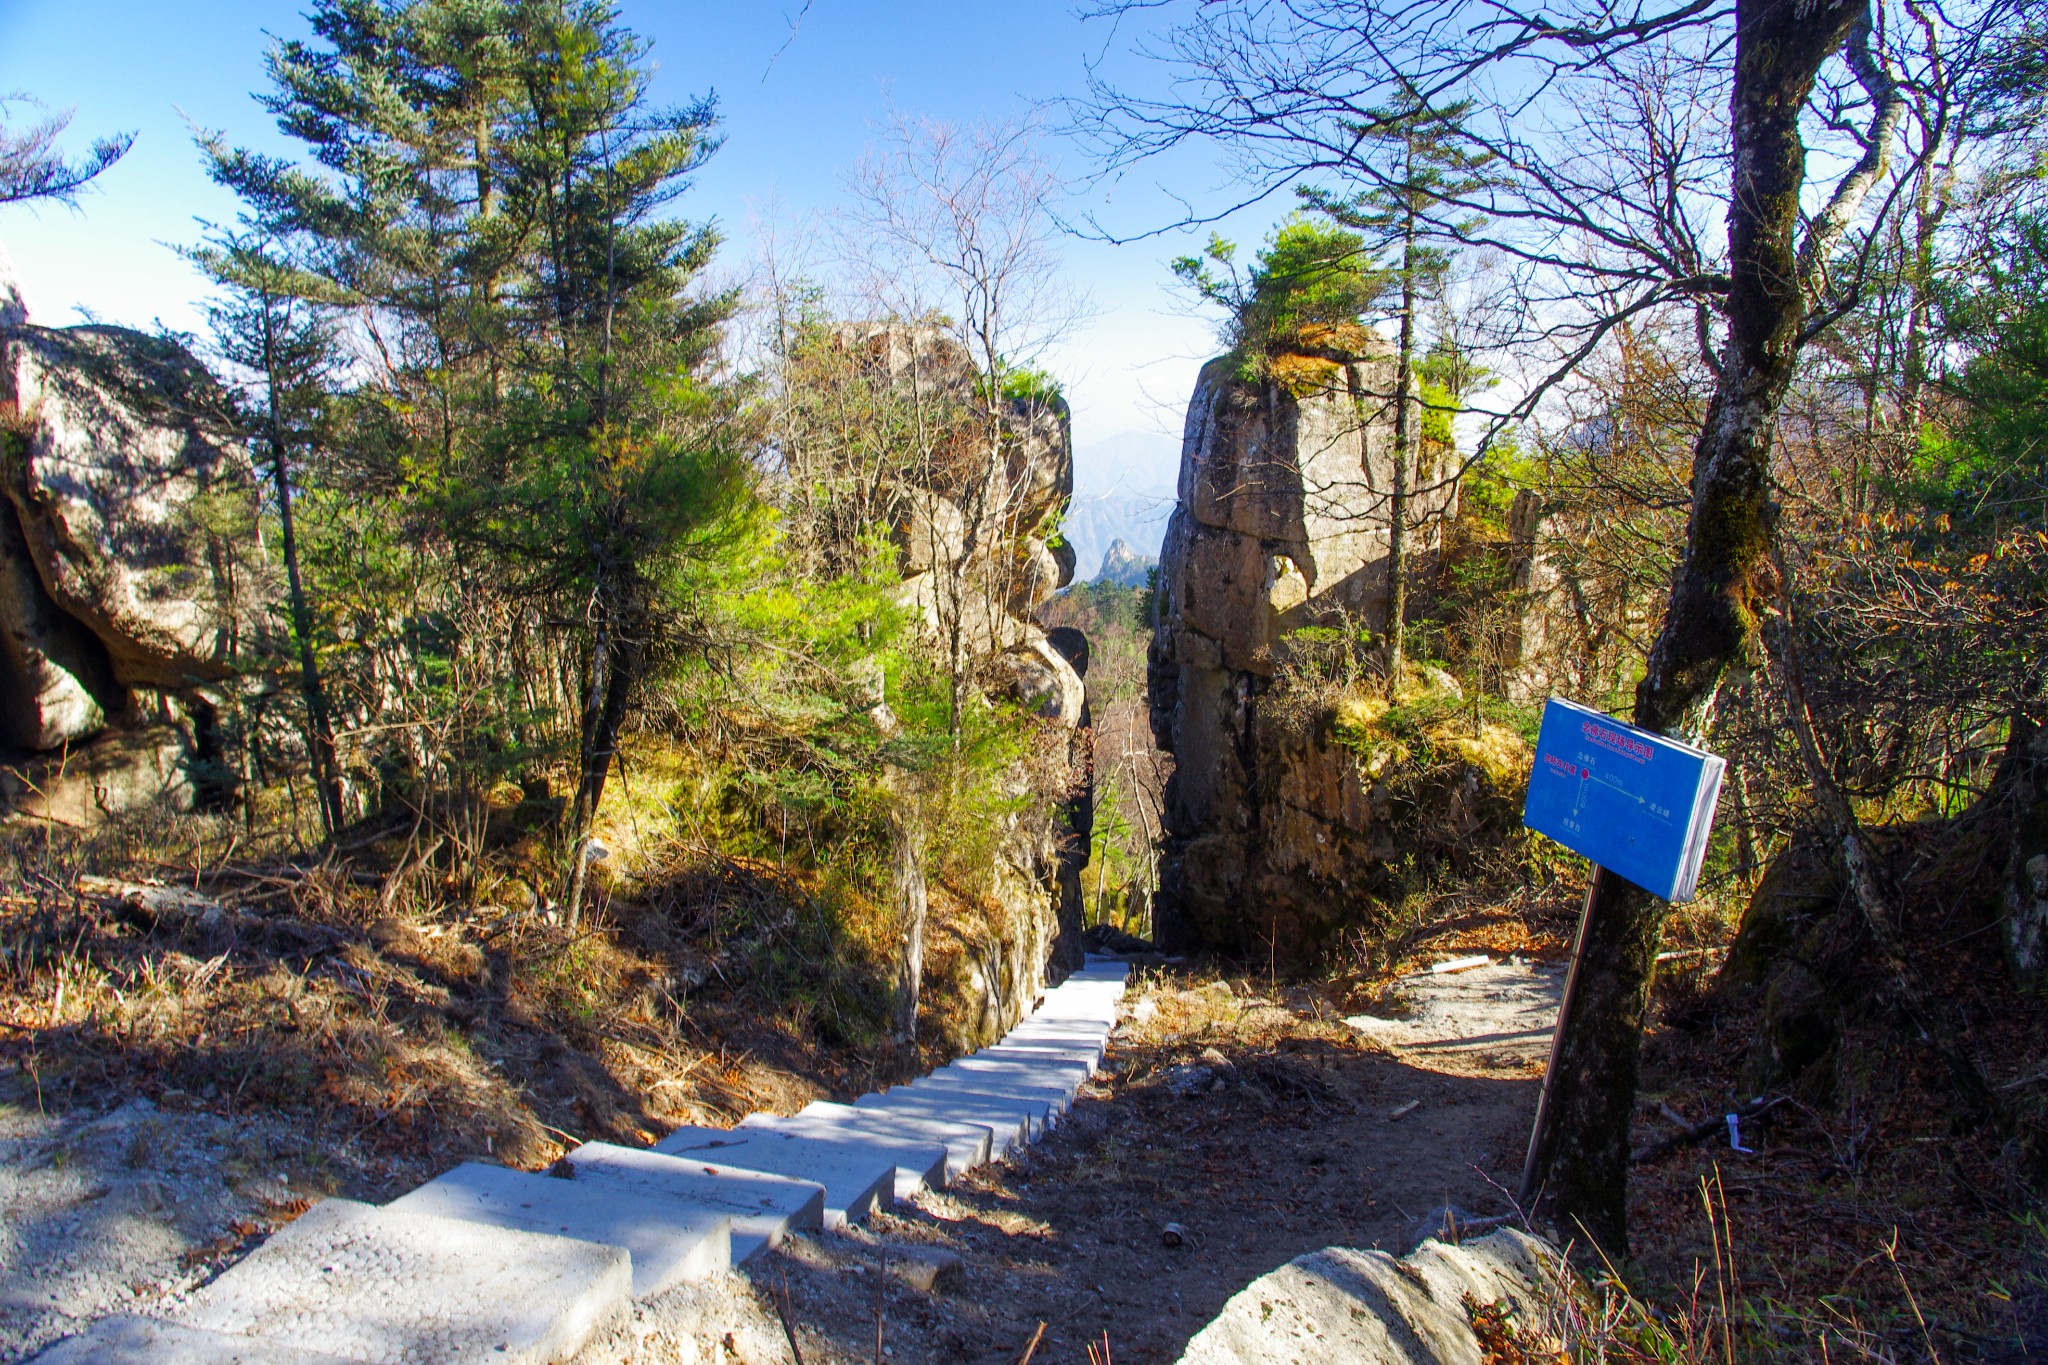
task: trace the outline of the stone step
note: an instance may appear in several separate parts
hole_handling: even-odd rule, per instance
[[[618,1196],[680,1200],[730,1215],[730,1263],[736,1268],[778,1244],[791,1231],[821,1230],[823,1226],[824,1187],[816,1182],[675,1157],[658,1152],[595,1142],[573,1149],[565,1158],[574,1172],[574,1182]]]
[[[814,1101],[796,1116],[753,1115],[742,1121],[741,1128],[764,1128],[806,1136],[840,1140],[846,1139],[932,1141],[943,1143],[948,1150],[946,1174],[949,1181],[989,1159],[994,1135],[986,1125],[923,1118],[909,1115],[878,1116],[850,1105]]]
[[[914,1088],[930,1081],[964,1081],[993,1093],[1027,1095],[1052,1101],[1056,1114],[1064,1114],[1090,1073],[1086,1063],[1058,1060],[1007,1061],[967,1057],[938,1069],[913,1084]]]
[[[969,1095],[984,1099],[1003,1099],[1038,1105],[1043,1108],[1043,1119],[1033,1115],[1033,1142],[1047,1129],[1057,1125],[1071,1103],[1073,1093],[1062,1086],[1036,1085],[1011,1079],[934,1074],[898,1088],[913,1095],[958,1096]]]
[[[1044,1061],[1075,1061],[1085,1065],[1090,1076],[1099,1069],[1103,1049],[1098,1046],[1026,1042],[1020,1043],[1003,1042],[982,1049],[970,1056],[988,1060],[1004,1060],[1025,1062]]]
[[[117,1316],[99,1320],[86,1331],[55,1344],[30,1359],[29,1365],[361,1365],[347,1358],[304,1349],[289,1342],[213,1332],[143,1317]]]
[[[1048,999],[1028,1020],[1034,1024],[1051,1021],[1082,1021],[1108,1028],[1116,1023],[1119,999],[1106,996],[1094,999],[1077,996],[1063,999]]]
[[[855,1107],[884,1109],[924,1115],[943,1120],[971,1122],[990,1126],[997,1138],[990,1155],[998,1159],[1015,1146],[1037,1140],[1055,1119],[1050,1101],[1026,1095],[1005,1094],[975,1087],[972,1083],[928,1082],[920,1086],[900,1085],[879,1094],[862,1096]]]
[[[825,1187],[825,1227],[832,1229],[863,1220],[877,1207],[888,1207],[896,1197],[909,1197],[930,1184],[944,1184],[947,1153],[943,1144],[932,1142],[834,1141],[765,1130],[683,1126],[655,1145],[656,1151],[686,1159],[816,1181]]]
[[[595,1179],[562,1179],[479,1163],[465,1163],[385,1206],[391,1210],[411,1211],[491,1226],[566,1237],[625,1249],[632,1257],[632,1295],[638,1299],[649,1298],[683,1282],[698,1280],[727,1269],[731,1263],[731,1213],[683,1198],[662,1196]]]
[[[179,1317],[181,1325],[209,1332],[269,1338],[308,1352],[322,1352],[376,1365],[429,1361],[461,1365],[516,1361],[542,1365],[574,1355],[597,1328],[627,1312],[632,1280],[630,1256],[615,1247],[328,1198],[270,1237],[265,1244],[195,1294]]]

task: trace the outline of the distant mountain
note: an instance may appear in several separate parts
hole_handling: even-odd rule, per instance
[[[1121,541],[1129,554],[1142,559],[1156,559],[1175,499],[1170,492],[1144,493],[1076,494],[1062,523],[1062,534],[1076,551],[1077,579],[1087,581],[1098,576],[1111,543]]]
[[[1100,569],[1093,581],[1127,587],[1142,587],[1147,584],[1149,572],[1157,566],[1157,558],[1139,555],[1131,550],[1124,540],[1117,539],[1112,541],[1102,558]]]

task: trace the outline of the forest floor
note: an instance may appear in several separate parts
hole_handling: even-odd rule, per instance
[[[1505,967],[1421,980],[1375,1003],[1389,1023],[1347,1022],[1339,1003],[1320,990],[1168,970],[1140,974],[1104,1068],[1065,1120],[1038,1145],[844,1233],[794,1238],[743,1275],[682,1289],[642,1307],[631,1330],[596,1344],[591,1360],[787,1360],[780,1319],[786,1313],[807,1362],[875,1360],[878,1267],[897,1247],[945,1248],[961,1257],[961,1270],[928,1291],[886,1274],[879,1285],[883,1355],[888,1361],[1015,1361],[1041,1321],[1047,1328],[1037,1361],[1078,1361],[1106,1335],[1119,1362],[1169,1361],[1235,1291],[1295,1256],[1333,1243],[1404,1250],[1444,1215],[1501,1213],[1518,1164],[1541,1062],[1524,1039],[1501,1041],[1499,974],[1519,972],[1541,987],[1552,975]],[[20,1100],[0,1111],[0,1196],[8,1227],[0,1242],[0,1360],[15,1360],[108,1311],[161,1312],[325,1192],[384,1198],[432,1172],[418,1161],[392,1161],[360,1143],[325,1148],[298,1123],[262,1112],[220,1113],[218,1104],[176,1094],[46,1115]],[[1475,1048],[1410,1048],[1373,1036],[1464,1017]]]

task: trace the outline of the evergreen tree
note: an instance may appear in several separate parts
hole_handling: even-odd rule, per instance
[[[573,888],[581,888],[581,843],[595,814],[633,696],[677,618],[667,594],[679,559],[712,550],[751,492],[735,396],[713,378],[722,329],[737,300],[696,288],[718,238],[669,212],[715,144],[711,102],[661,109],[649,101],[647,48],[601,0],[321,0],[312,17],[319,44],[282,43],[272,52],[269,106],[317,164],[308,168],[237,152],[218,157],[219,174],[272,230],[309,239],[326,280],[363,301],[364,343],[377,360],[377,377],[354,397],[371,409],[357,454],[400,488],[422,533],[445,538],[450,553],[490,564],[493,588],[534,607],[578,642],[578,782],[569,817]]]
[[[1389,294],[1398,331],[1394,401],[1395,421],[1392,481],[1388,504],[1387,613],[1387,664],[1390,686],[1398,686],[1405,663],[1409,506],[1420,448],[1417,309],[1442,289],[1455,255],[1436,241],[1470,230],[1473,224],[1445,220],[1445,208],[1483,188],[1486,155],[1469,150],[1460,125],[1474,106],[1463,101],[1438,108],[1416,99],[1400,107],[1376,112],[1355,130],[1367,148],[1377,147],[1382,155],[1363,154],[1382,168],[1373,184],[1347,197],[1305,187],[1303,200],[1339,224],[1359,232],[1374,251],[1386,253],[1391,284]]]
[[[1243,360],[1247,377],[1262,378],[1267,357],[1279,346],[1302,343],[1305,333],[1353,325],[1377,304],[1387,285],[1386,275],[1378,269],[1366,238],[1357,231],[1296,215],[1275,230],[1248,271],[1239,271],[1234,243],[1213,234],[1202,256],[1183,256],[1170,263],[1174,274],[1204,300],[1226,309],[1225,341]]]
[[[298,664],[300,690],[305,710],[305,739],[325,837],[331,842],[346,821],[330,703],[320,670],[314,616],[302,572],[295,513],[292,470],[323,445],[328,393],[341,365],[331,306],[344,301],[324,279],[290,259],[284,246],[245,223],[241,231],[216,233],[206,245],[185,252],[222,290],[207,310],[217,349],[225,360],[248,379],[240,409],[252,447],[261,452],[271,478],[288,593],[289,633]],[[202,144],[215,165],[223,154],[217,144]]]

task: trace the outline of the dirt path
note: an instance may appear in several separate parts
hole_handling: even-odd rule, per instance
[[[1086,1343],[1108,1336],[1118,1365],[1171,1360],[1233,1292],[1294,1256],[1332,1244],[1408,1249],[1429,1214],[1449,1204],[1478,1215],[1506,1211],[1502,1191],[1518,1171],[1556,976],[1506,964],[1454,975],[1413,977],[1375,1015],[1344,1018],[1319,994],[1266,995],[1257,981],[1137,980],[1103,1072],[1043,1143],[842,1234],[795,1239],[742,1276],[683,1288],[641,1306],[630,1329],[588,1353],[589,1362],[788,1362],[774,1305],[785,1294],[807,1362],[875,1360],[876,1262],[911,1243],[958,1253],[963,1273],[930,1293],[888,1276],[881,1297],[885,1358],[894,1362],[1015,1362],[1039,1321],[1048,1325],[1036,1362],[1084,1362]],[[18,1105],[0,1108],[0,1358],[13,1360],[109,1311],[161,1312],[313,1197],[340,1187],[388,1198],[397,1172],[320,1146],[300,1125],[260,1113],[231,1119],[133,1102],[106,1114],[47,1119]]]
[[[849,1233],[798,1239],[750,1273],[757,1288],[788,1299],[807,1361],[873,1361],[877,1296],[870,1270],[890,1247],[913,1243],[950,1249],[965,1261],[961,1280],[930,1294],[888,1278],[880,1299],[887,1359],[900,1362],[1015,1361],[1040,1320],[1049,1325],[1037,1362],[1081,1362],[1106,1332],[1118,1365],[1170,1361],[1233,1292],[1298,1254],[1334,1244],[1408,1250],[1434,1212],[1449,1204],[1476,1215],[1503,1212],[1522,1154],[1559,977],[1546,969],[1501,964],[1476,971],[1411,979],[1378,1018],[1341,1019],[1322,998],[1299,992],[1277,999],[1259,994],[1256,983],[1161,981],[1132,988],[1138,1016],[1119,1029],[1107,1066],[1060,1129],[1016,1161],[991,1166]]]

